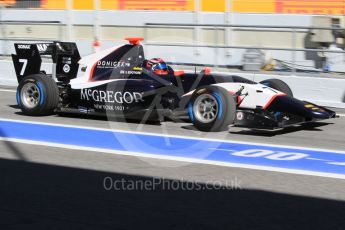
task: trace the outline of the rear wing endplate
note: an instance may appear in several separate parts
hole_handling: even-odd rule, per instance
[[[54,42],[52,43],[34,43],[36,44],[18,43],[14,44],[15,48],[16,54],[12,54],[12,58],[18,82],[19,82],[25,77],[32,74],[37,74],[41,72],[41,67],[42,61],[41,56],[50,56],[56,66],[55,74],[57,78],[63,78],[72,79],[76,77],[78,72],[80,56],[76,43],[62,42]]]

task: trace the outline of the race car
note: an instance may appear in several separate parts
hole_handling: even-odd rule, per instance
[[[279,129],[292,125],[332,118],[336,117],[335,112],[312,103],[296,99],[288,85],[279,79],[270,79],[257,83],[241,77],[213,73],[208,67],[199,72],[175,71],[161,58],[145,59],[142,38],[127,38],[128,43],[121,46],[110,48],[85,57],[81,58],[76,43],[61,42],[30,44],[15,44],[16,53],[12,57],[19,85],[16,94],[18,104],[24,114],[32,116],[40,116],[55,113],[69,113],[74,112],[84,114],[103,115],[128,119],[151,120],[163,121],[165,117],[176,117],[187,116],[196,128],[202,131],[212,132],[228,130],[229,126],[236,126],[249,128],[270,130]],[[41,56],[48,56],[53,59],[53,70],[51,75],[41,70]]]

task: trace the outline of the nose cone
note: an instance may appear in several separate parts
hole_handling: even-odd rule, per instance
[[[323,107],[321,107],[312,103],[306,102],[301,102],[304,103],[304,108],[310,113],[312,118],[321,119],[326,119],[335,117],[336,113],[334,111],[327,109]]]
[[[311,113],[313,118],[320,119],[327,119],[331,117],[331,115],[327,112],[318,112],[312,111]]]
[[[322,119],[327,119],[335,117],[335,112],[330,110],[323,107],[318,106],[314,104],[296,99],[288,96],[280,96],[275,98],[275,99],[267,109],[269,110],[289,113],[307,118]]]

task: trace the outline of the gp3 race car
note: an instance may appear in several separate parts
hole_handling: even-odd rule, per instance
[[[232,76],[224,74],[213,74],[208,67],[199,72],[193,72],[175,71],[160,58],[145,59],[143,47],[140,42],[142,38],[128,38],[129,43],[118,47],[107,49],[85,57],[81,58],[75,43],[61,42],[30,44],[15,44],[16,53],[12,57],[19,85],[16,94],[18,104],[24,114],[32,116],[48,115],[54,113],[75,113],[111,116],[117,118],[163,121],[165,117],[176,117],[187,116],[197,129],[204,131],[225,131],[231,126],[270,130],[280,129],[288,126],[337,117],[335,112],[308,102],[296,99],[288,85],[279,79],[270,79],[257,83],[238,76]],[[53,57],[53,74],[47,74],[41,70],[41,55]]]

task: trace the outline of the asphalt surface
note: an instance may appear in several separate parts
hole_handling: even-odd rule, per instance
[[[275,172],[198,164],[184,164],[172,161],[148,159],[144,160],[136,157],[25,144],[4,141],[0,141],[0,229],[21,229],[25,228],[48,229],[129,229],[141,227],[172,229],[304,229],[343,229],[345,222],[345,180]],[[16,105],[14,92],[0,92],[0,118],[74,125],[89,127],[108,128],[175,135],[212,138],[338,150],[345,150],[345,117],[322,122],[317,126],[304,129],[298,127],[278,132],[260,133],[234,128],[229,132],[207,134],[196,131],[187,123],[169,121],[162,124],[148,124],[142,125],[135,123],[109,122],[103,118],[85,118],[77,116],[69,116],[27,117],[22,115]],[[109,181],[123,181],[137,183],[156,180],[166,179],[150,189],[109,189]],[[166,188],[165,185],[178,184],[176,188]]]
[[[126,122],[110,122],[101,117],[90,117],[70,115],[63,116],[57,115],[42,117],[33,117],[23,116],[16,104],[15,95],[13,92],[4,92],[0,90],[0,118],[14,119],[18,120],[42,122],[58,124],[82,126],[85,127],[108,128],[130,131],[172,135],[177,135],[191,137],[227,140],[251,142],[281,145],[297,146],[345,151],[345,138],[344,134],[345,126],[345,117],[341,117],[320,122],[310,127],[300,126],[288,128],[281,131],[267,132],[255,132],[241,128],[230,127],[230,132],[208,133],[196,131],[191,124],[180,121],[168,121],[161,124],[154,124],[154,123],[142,125],[135,122],[130,123]],[[341,114],[345,114],[345,110],[336,110]],[[12,87],[8,90],[14,90]]]

